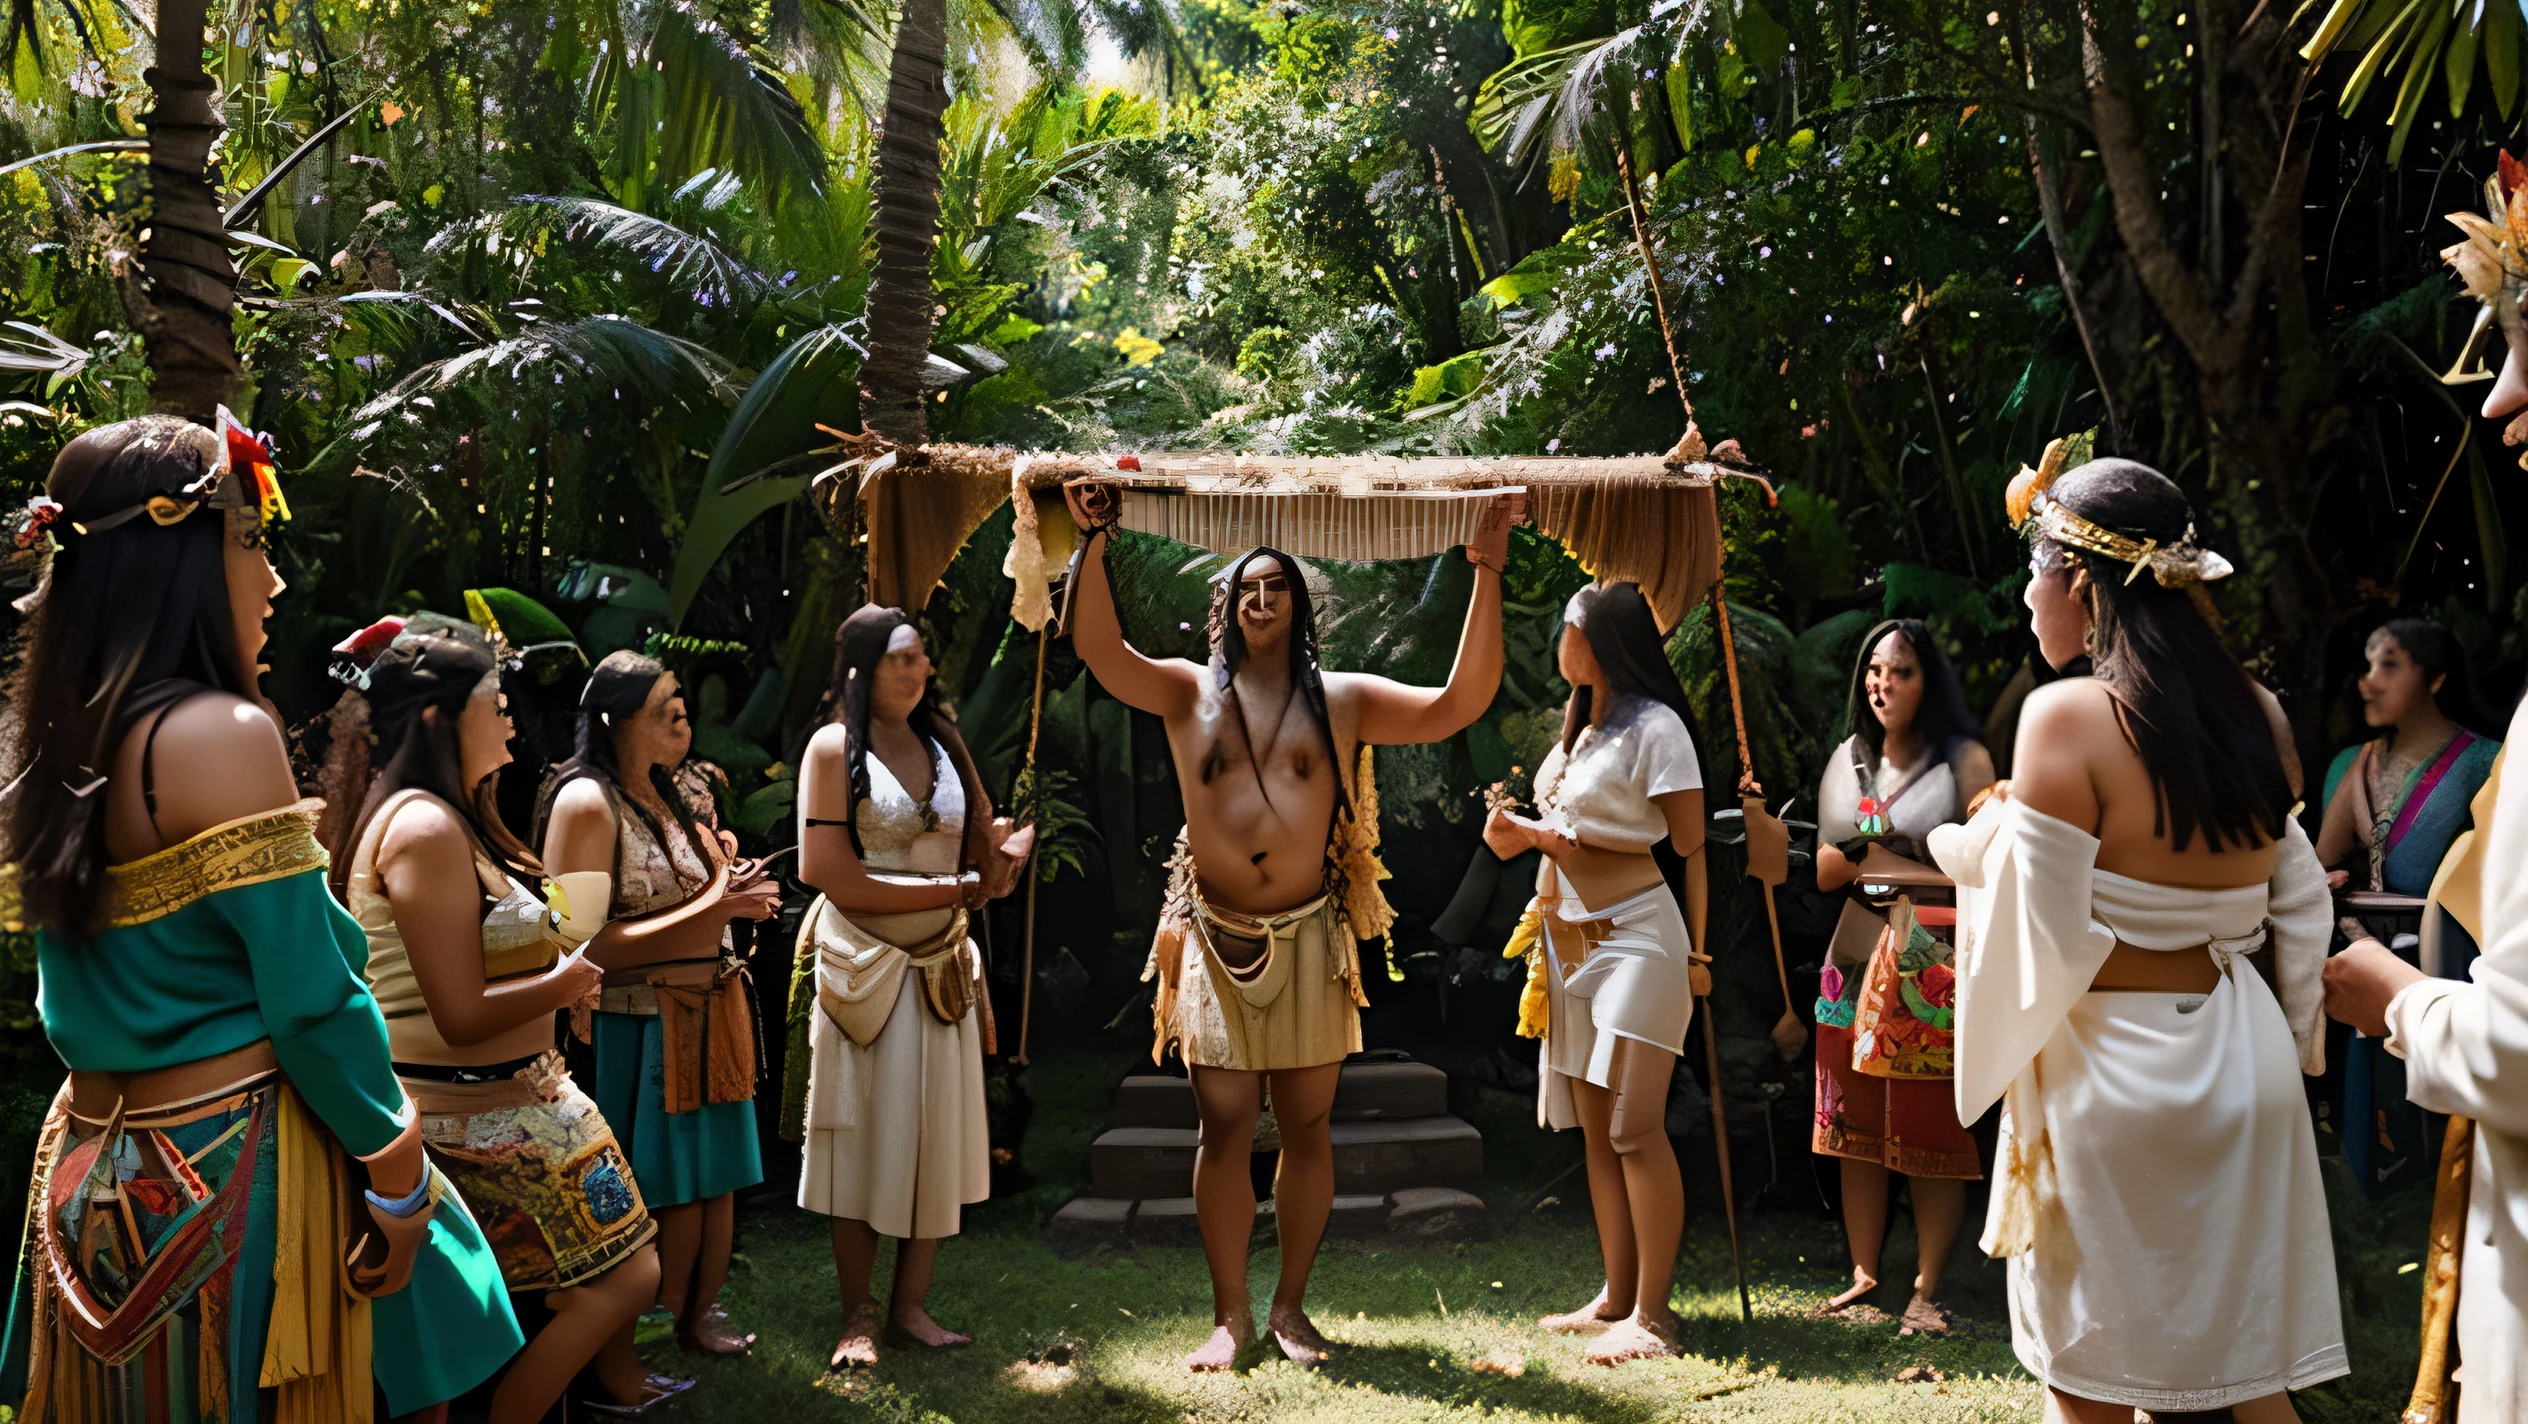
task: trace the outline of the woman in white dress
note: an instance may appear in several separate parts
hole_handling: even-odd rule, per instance
[[[1677,1353],[1680,1327],[1668,1300],[1685,1211],[1681,1177],[1665,1127],[1667,1092],[1693,1009],[1693,956],[1706,911],[1702,781],[1686,700],[1646,602],[1634,583],[1583,588],[1567,605],[1558,666],[1572,688],[1561,739],[1536,772],[1537,819],[1495,810],[1485,829],[1486,845],[1503,858],[1541,850],[1536,903],[1543,932],[1547,1021],[1540,1057],[1540,1125],[1583,1130],[1589,1187],[1606,1269],[1605,1286],[1590,1304],[1542,1322],[1550,1330],[1598,1334],[1587,1355],[1598,1363]],[[1684,914],[1651,852],[1663,838],[1687,861]]]
[[[933,1347],[968,1343],[930,1318],[925,1302],[940,1239],[958,1232],[962,1207],[990,1194],[982,1057],[992,1037],[989,1002],[966,916],[1010,888],[1034,836],[994,817],[953,719],[941,704],[919,633],[902,610],[871,606],[841,624],[828,715],[802,758],[798,801],[802,880],[822,893],[802,923],[800,954],[814,956],[807,1119],[799,1204],[829,1217],[846,1324],[830,1366],[874,1365],[878,1332],[886,1323]],[[890,1307],[881,1311],[869,1288],[881,1236],[900,1238]]]
[[[2044,657],[2059,668],[2086,653],[2096,674],[2059,680],[2032,694],[2018,726],[2013,781],[1965,824],[1932,831],[1932,853],[1959,885],[1958,1116],[1970,1122],[1998,1097],[2006,1104],[1983,1249],[2007,1259],[2013,1342],[2022,1363],[2048,1387],[2048,1420],[2132,1424],[2136,1412],[2229,1411],[2242,1424],[2295,1419],[2287,1393],[2347,1373],[2327,1214],[2300,1074],[2323,1068],[2318,984],[2329,937],[2329,896],[2312,847],[2294,819],[2290,740],[2277,703],[2235,663],[2204,616],[2203,580],[2228,574],[2228,563],[2197,545],[2186,499],[2163,475],[2127,460],[2095,460],[2059,477],[2029,471],[2012,487],[2012,512],[2034,541],[2031,621]],[[2245,955],[2271,953],[2280,1002]]]

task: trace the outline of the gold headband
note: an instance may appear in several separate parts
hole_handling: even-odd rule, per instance
[[[2048,445],[2036,469],[2024,466],[2008,487],[2007,506],[2015,528],[2029,538],[2041,537],[2133,566],[2124,582],[2131,585],[2147,567],[2160,585],[2171,588],[2220,580],[2235,571],[2226,557],[2200,546],[2192,524],[2176,542],[2164,545],[2154,538],[2135,539],[2098,525],[2053,498],[2049,492],[2065,460],[2066,440],[2058,438]]]

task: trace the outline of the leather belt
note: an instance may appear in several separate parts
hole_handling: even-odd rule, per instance
[[[2172,951],[2147,949],[2119,941],[2091,982],[2090,990],[2200,994],[2210,994],[2221,983],[2222,971],[2208,943]]]
[[[69,1075],[70,1112],[86,1120],[103,1121],[114,1114],[118,1101],[125,1115],[137,1114],[218,1096],[279,1072],[281,1065],[270,1040],[264,1039],[224,1054],[173,1066],[130,1073],[73,1069]]]

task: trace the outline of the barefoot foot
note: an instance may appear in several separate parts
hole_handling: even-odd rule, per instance
[[[1853,1285],[1831,1299],[1811,1313],[1813,1319],[1841,1314],[1862,1301],[1879,1287],[1875,1278],[1855,1270]]]
[[[1589,1304],[1575,1311],[1544,1317],[1539,1321],[1540,1327],[1553,1332],[1569,1334],[1596,1334],[1631,1313],[1610,1303],[1607,1291],[1603,1288]]]
[[[1233,1369],[1238,1353],[1253,1341],[1253,1327],[1251,1319],[1241,1318],[1219,1324],[1202,1347],[1184,1357],[1183,1364],[1191,1372],[1218,1372]]]
[[[1634,1359],[1661,1358],[1681,1353],[1679,1324],[1673,1314],[1648,1319],[1637,1313],[1613,1324],[1589,1346],[1584,1357],[1593,1363],[1609,1366]]]
[[[679,1350],[688,1355],[732,1356],[749,1354],[758,1336],[752,1333],[740,1334],[731,1326],[724,1311],[715,1306],[690,1328],[679,1328],[677,1339]]]
[[[1909,1303],[1903,1315],[1899,1335],[1932,1334],[1945,1335],[1950,1332],[1951,1323],[1943,1308],[1918,1291]]]
[[[1319,1332],[1302,1308],[1275,1306],[1268,1315],[1268,1326],[1286,1357],[1308,1369],[1320,1368],[1331,1356],[1331,1343]]]
[[[829,1369],[838,1370],[855,1367],[872,1367],[878,1362],[877,1335],[884,1318],[884,1311],[873,1300],[857,1306],[847,1314],[844,1332],[829,1361]]]
[[[970,1335],[948,1330],[937,1323],[920,1304],[895,1306],[891,1322],[923,1345],[934,1348],[962,1346],[973,1342]]]

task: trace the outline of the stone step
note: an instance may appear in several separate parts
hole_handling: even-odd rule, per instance
[[[1391,1242],[1416,1244],[1480,1240],[1489,1237],[1492,1227],[1484,1202],[1472,1194],[1455,1188],[1409,1188],[1390,1194],[1343,1194],[1336,1197],[1326,1233],[1327,1241]],[[1137,1201],[1102,1197],[1078,1197],[1059,1210],[1046,1228],[1046,1236],[1059,1250],[1084,1251],[1100,1246],[1168,1246],[1200,1248],[1200,1232],[1192,1197],[1149,1198]],[[1258,1215],[1258,1243],[1270,1239],[1272,1217],[1268,1205]]]
[[[1448,1112],[1448,1081],[1444,1071],[1419,1062],[1364,1062],[1344,1065],[1339,1078],[1333,1116],[1336,1121],[1388,1120],[1442,1115]],[[1198,1119],[1189,1079],[1157,1074],[1140,1074],[1124,1078],[1113,1103],[1111,1123],[1117,1127],[1193,1128]]]
[[[1443,1115],[1391,1121],[1337,1121],[1330,1129],[1338,1194],[1389,1194],[1403,1188],[1471,1185],[1481,1177],[1483,1163],[1481,1133],[1459,1118]],[[1091,1148],[1092,1191],[1098,1197],[1124,1199],[1163,1199],[1190,1195],[1195,1155],[1201,1137],[1198,1128],[1115,1127],[1097,1137]]]

